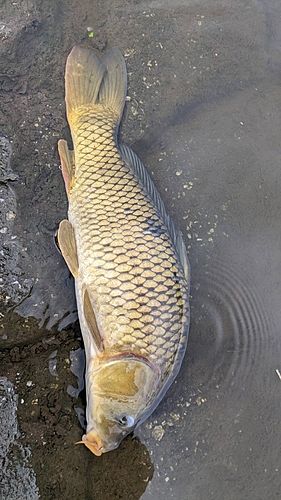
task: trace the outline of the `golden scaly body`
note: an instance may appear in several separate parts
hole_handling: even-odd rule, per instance
[[[68,117],[74,145],[74,158],[70,161],[70,155],[65,144],[59,145],[69,202],[69,222],[64,220],[60,228],[59,239],[63,254],[76,279],[76,289],[79,318],[86,348],[89,407],[87,436],[82,439],[96,455],[118,446],[117,438],[113,441],[112,435],[118,435],[113,408],[116,414],[126,410],[125,399],[128,408],[133,416],[127,418],[136,424],[148,416],[159,401],[177,373],[184,353],[189,326],[188,285],[188,264],[183,242],[166,213],[160,198],[140,161],[130,149],[117,144],[116,132],[124,104],[116,91],[112,100],[108,88],[104,98],[96,92],[93,102],[87,102],[87,95],[79,100],[79,89],[83,84],[84,73],[89,59],[94,68],[88,78],[100,70],[99,61],[85,49],[73,49],[74,53],[69,56],[69,68],[67,74],[70,82],[68,92]],[[124,89],[123,59],[118,50],[114,49],[109,54],[109,62],[104,58],[109,76],[108,87]],[[96,86],[102,85],[105,78],[102,73]],[[114,73],[118,67],[121,75],[114,80]],[[103,409],[95,410],[95,406]]]
[[[178,258],[166,228],[157,211],[134,173],[124,162],[116,146],[110,115],[103,112],[94,121],[90,110],[85,110],[75,116],[72,126],[73,133],[77,138],[74,145],[76,164],[76,180],[69,197],[69,218],[75,230],[79,268],[84,277],[84,281],[94,301],[101,333],[104,338],[104,347],[116,350],[133,350],[151,358],[165,373],[173,362],[175,353],[179,348],[179,341],[185,342],[183,335],[183,320],[188,321],[187,311],[183,309],[187,302],[187,290],[183,275],[178,265]]]

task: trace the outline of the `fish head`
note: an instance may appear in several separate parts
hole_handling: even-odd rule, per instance
[[[157,368],[141,358],[134,357],[114,360],[104,364],[97,370],[88,373],[87,380],[87,434],[83,436],[82,441],[96,456],[117,448],[124,437],[132,432],[137,425],[146,418],[150,406],[155,397],[160,378],[160,372]]]

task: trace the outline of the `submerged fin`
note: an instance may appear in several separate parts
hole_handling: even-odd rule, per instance
[[[76,280],[78,276],[78,266],[79,268],[77,253],[75,238],[73,227],[71,223],[67,219],[60,222],[57,238],[58,236],[58,242],[63,256],[67,264],[69,269]]]
[[[103,344],[103,340],[99,331],[97,324],[95,315],[91,304],[89,295],[87,289],[86,289],[84,293],[83,306],[84,316],[88,327],[92,335],[96,348],[101,352],[104,348]]]
[[[190,279],[189,264],[187,254],[184,242],[180,231],[176,229],[172,220],[167,213],[163,202],[144,165],[135,153],[127,146],[123,144],[119,144],[119,150],[125,162],[131,167],[146,189],[148,194],[156,206],[163,220],[167,227],[169,233],[177,252],[179,260],[183,269],[186,280],[188,283]]]
[[[65,79],[66,91],[66,101],[67,115],[69,120],[72,111],[82,106],[91,105],[102,105],[114,113],[116,125],[120,122],[125,101],[127,86],[127,75],[125,61],[120,51],[115,47],[111,48],[108,53],[99,60],[91,50],[77,47],[74,47],[67,59]]]
[[[62,168],[62,173],[65,184],[67,194],[69,194],[71,186],[72,186],[73,182],[75,168],[75,164],[74,151],[69,151],[67,143],[65,140],[58,140],[58,150],[61,162]]]

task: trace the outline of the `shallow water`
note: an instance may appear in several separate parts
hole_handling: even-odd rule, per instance
[[[220,500],[261,500],[281,497],[280,430],[281,390],[280,233],[280,129],[281,7],[279,1],[225,0],[212,2],[196,1],[82,1],[78,2],[27,0],[19,3],[2,2],[0,9],[3,24],[0,28],[1,104],[0,109],[1,137],[0,188],[1,218],[0,239],[1,299],[0,374],[14,393],[20,434],[13,437],[19,450],[28,450],[28,473],[42,499],[161,499],[202,500],[208,497]],[[73,445],[83,434],[85,399],[83,384],[83,347],[77,322],[72,280],[54,243],[54,235],[59,222],[65,217],[67,206],[56,147],[58,137],[69,139],[64,106],[64,66],[67,55],[75,43],[103,52],[115,44],[125,53],[129,75],[129,95],[121,132],[122,139],[138,153],[150,172],[169,212],[182,232],[188,249],[191,266],[191,327],[187,352],[179,376],[151,417],[113,452],[96,459],[86,448]],[[4,470],[0,499],[18,500],[17,492]],[[89,39],[87,28],[93,28],[94,37]],[[8,457],[6,449],[1,443],[1,453]],[[6,139],[11,143],[12,157],[9,151]]]

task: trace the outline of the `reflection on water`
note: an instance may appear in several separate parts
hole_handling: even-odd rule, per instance
[[[85,350],[80,348],[70,352],[70,360],[71,362],[70,369],[77,378],[77,388],[75,388],[71,385],[68,386],[67,389],[68,394],[72,397],[77,398],[82,390],[84,389],[84,382],[85,360]]]
[[[73,280],[69,277],[69,273],[56,254],[56,250],[54,247],[53,256],[53,262],[41,263],[41,276],[37,279],[30,292],[29,296],[18,305],[15,309],[16,313],[25,318],[31,316],[39,320],[39,328],[43,328],[50,329],[56,326],[59,332],[77,320],[77,313],[74,292]],[[56,281],[50,278],[50,266],[56,274]],[[62,294],[59,289],[61,283],[66,284]]]
[[[56,359],[57,353],[59,351],[55,350],[49,356],[49,371],[52,376],[57,377],[58,377],[57,366],[57,357]]]

